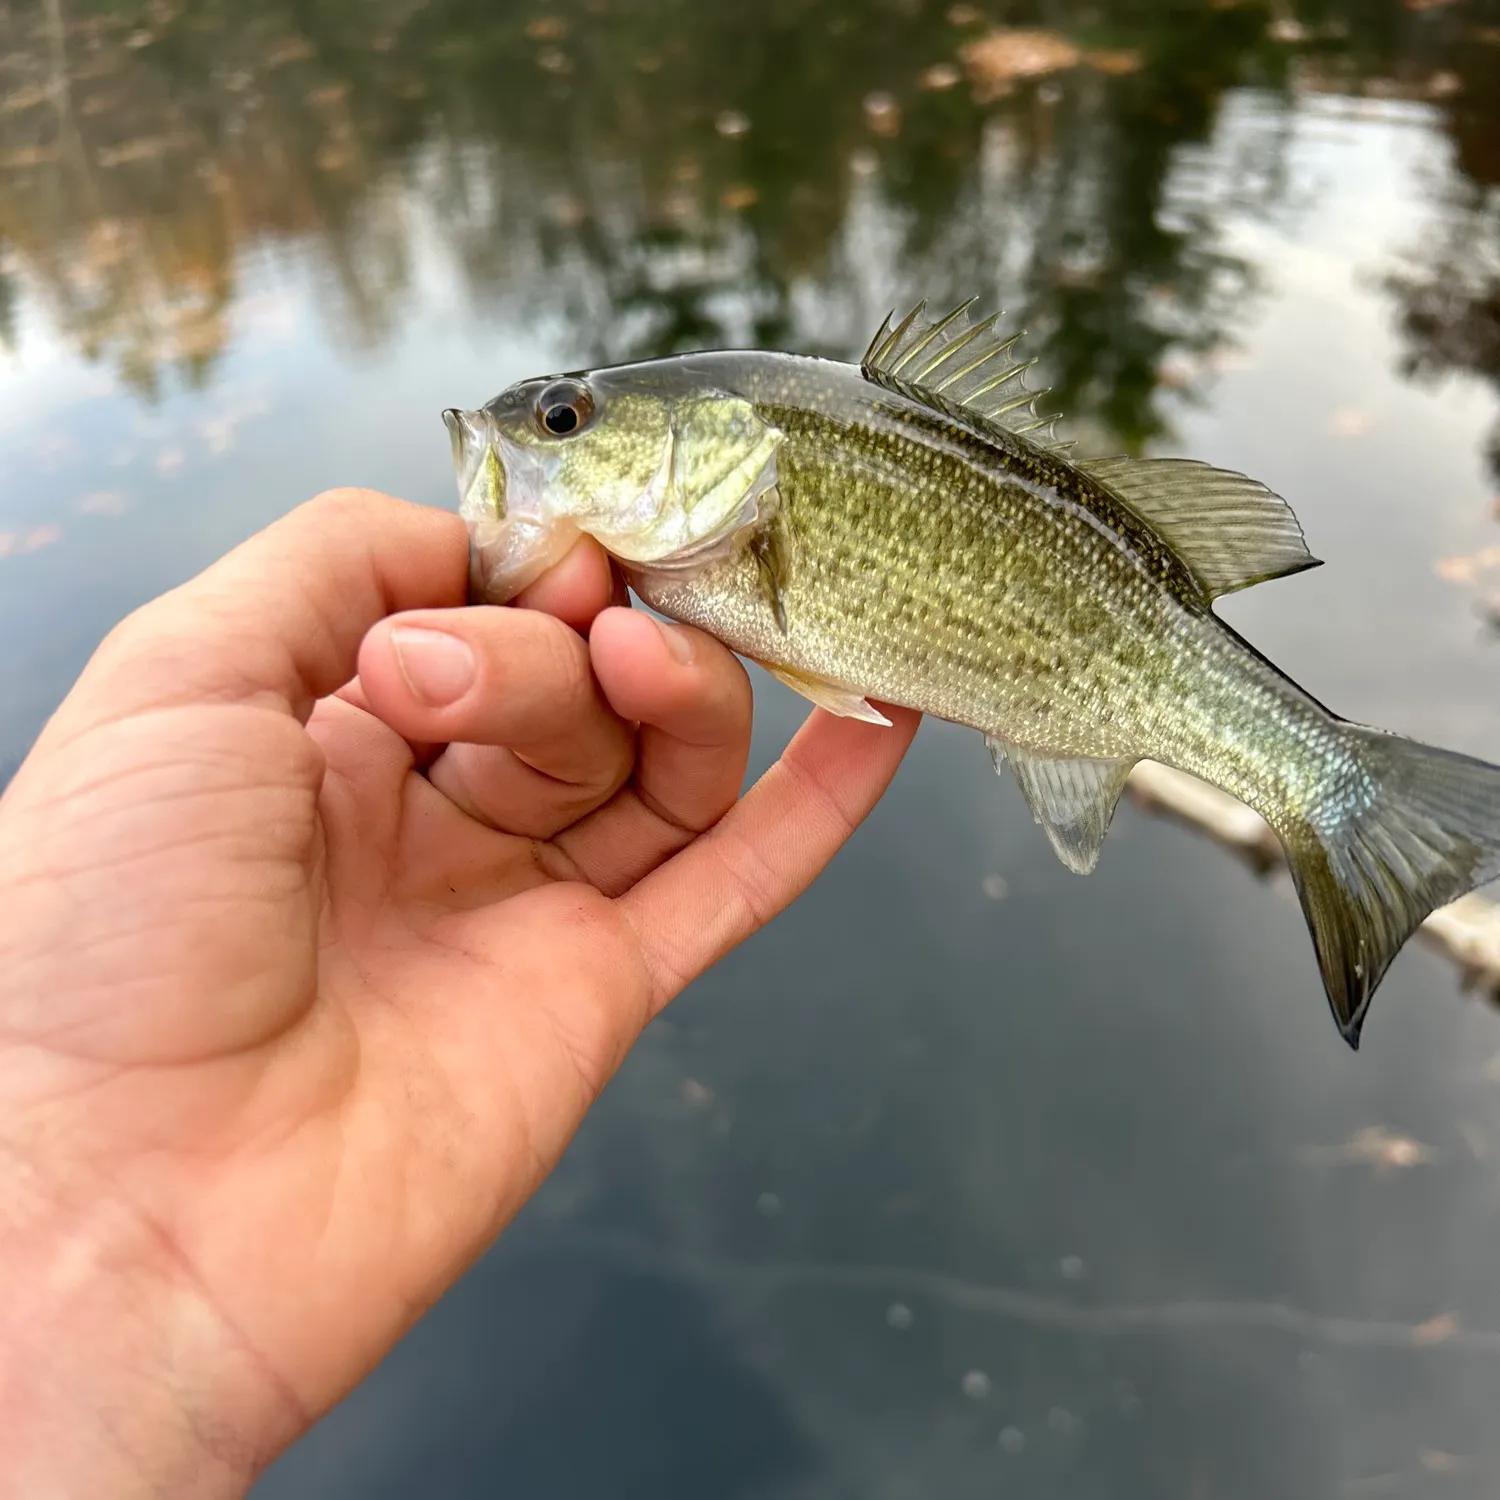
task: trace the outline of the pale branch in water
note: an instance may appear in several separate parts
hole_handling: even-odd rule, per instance
[[[1261,816],[1221,791],[1182,772],[1150,761],[1138,763],[1126,786],[1134,802],[1145,810],[1167,814],[1216,840],[1244,858],[1260,875],[1285,874],[1285,859],[1279,840]],[[1421,938],[1460,966],[1465,987],[1483,988],[1492,1004],[1500,1005],[1500,903],[1471,893],[1431,913],[1418,931]]]
[[[1184,1299],[1146,1304],[1085,1303],[1027,1288],[978,1282],[918,1266],[805,1260],[756,1261],[707,1256],[663,1246],[639,1236],[606,1232],[549,1236],[546,1250],[585,1256],[637,1275],[658,1276],[762,1296],[788,1292],[850,1292],[926,1299],[945,1309],[1093,1336],[1117,1336],[1156,1331],[1221,1335],[1230,1330],[1281,1334],[1300,1342],[1353,1349],[1404,1350],[1493,1358],[1500,1354],[1500,1331],[1466,1327],[1452,1314],[1441,1314],[1419,1323],[1314,1313],[1283,1300]]]

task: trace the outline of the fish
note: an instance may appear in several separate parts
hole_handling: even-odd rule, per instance
[[[1220,788],[1264,816],[1284,847],[1334,1021],[1356,1050],[1372,997],[1398,951],[1430,911],[1500,876],[1500,767],[1342,719],[1300,687],[1215,614],[1216,598],[1318,566],[1290,504],[1254,478],[1187,457],[1077,458],[1046,417],[999,312],[979,319],[972,300],[938,317],[925,303],[883,322],[859,363],[751,349],[712,350],[517,381],[481,408],[444,411],[470,547],[471,598],[503,605],[588,534],[608,552],[641,602],[666,617],[701,628],[829,713],[889,725],[878,705],[898,705],[980,731],[998,772],[1009,765],[1032,814],[1067,870],[1093,871],[1131,768],[1144,759],[1175,767]]]

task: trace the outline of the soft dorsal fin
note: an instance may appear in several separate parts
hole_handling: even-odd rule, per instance
[[[1117,457],[1077,462],[1076,466],[1113,492],[1159,532],[1202,585],[1209,600],[1272,578],[1287,576],[1322,564],[1309,553],[1301,527],[1287,502],[1256,480],[1197,461],[1177,458],[1145,459]]]
[[[1060,759],[1040,756],[991,736],[985,737],[998,773],[1007,757],[1036,822],[1042,826],[1061,862],[1074,873],[1089,874],[1095,867],[1117,803],[1134,763],[1130,760]]]
[[[1034,403],[1047,391],[1028,389],[1024,377],[1035,361],[1016,363],[1013,350],[1024,334],[1000,335],[998,312],[974,324],[968,315],[978,299],[972,299],[939,319],[927,316],[925,300],[894,326],[888,315],[860,362],[865,377],[887,387],[918,395],[929,394],[1062,452],[1073,444],[1054,444],[1056,417],[1038,418]]]

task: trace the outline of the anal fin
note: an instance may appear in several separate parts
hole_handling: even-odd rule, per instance
[[[1007,757],[1036,822],[1042,826],[1061,862],[1074,873],[1089,874],[1095,867],[1117,803],[1135,761],[1127,759],[1062,759],[1038,755],[987,735],[986,740],[998,772]]]
[[[794,691],[834,715],[888,727],[892,722],[871,705],[866,698],[855,691],[819,676],[792,668],[761,663],[769,673]]]

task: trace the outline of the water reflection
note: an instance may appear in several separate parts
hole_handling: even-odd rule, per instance
[[[450,504],[440,406],[483,399],[519,374],[708,344],[750,342],[848,356],[894,304],[980,295],[1023,320],[1071,428],[1090,447],[1166,446],[1256,472],[1292,496],[1330,569],[1232,600],[1225,614],[1335,707],[1495,758],[1494,707],[1467,611],[1500,567],[1500,544],[1474,464],[1500,388],[1500,8],[1491,2],[939,4],[926,0],[767,0],[755,7],[647,0],[497,6],[484,0],[9,1],[0,25],[0,641],[0,779],[113,618],[319,486],[355,480]],[[970,739],[930,726],[880,814],[810,898],[654,1026],[549,1187],[500,1246],[355,1398],[264,1481],[263,1494],[970,1496],[1477,1495],[1494,1491],[1500,1302],[1488,1249],[1500,1227],[1495,1023],[1424,953],[1402,956],[1356,1067],[1330,1033],[1297,911],[1211,849],[1126,811],[1092,880],[1067,877]],[[756,760],[774,755],[797,714],[774,690],[762,694]]]
[[[904,282],[939,297],[980,293],[1025,315],[1067,411],[1136,447],[1165,433],[1159,390],[1196,384],[1225,350],[1257,284],[1253,267],[1219,243],[1225,213],[1276,212],[1285,204],[1287,116],[1297,91],[1336,89],[1449,101],[1461,180],[1478,195],[1494,153],[1492,100],[1500,48],[1460,5],[1426,16],[1400,4],[1330,6],[1301,23],[1256,4],[1205,3],[1094,12],[1075,34],[996,28],[975,6],[818,0],[744,10],[675,3],[493,8],[476,0],[304,5],[92,4],[14,3],[0,15],[0,334],[14,347],[20,286],[77,347],[148,399],[168,380],[201,386],[227,348],[247,257],[315,256],[330,333],[357,346],[379,345],[414,301],[422,241],[436,234],[456,260],[475,306],[557,324],[582,358],[602,361],[734,340],[847,354]],[[1263,112],[1224,161],[1207,149],[1224,91],[1249,82],[1263,88]],[[1435,359],[1494,362],[1493,348],[1449,342]],[[1441,242],[1422,258],[1430,282],[1451,274]],[[882,255],[869,241],[883,232],[899,244]]]

